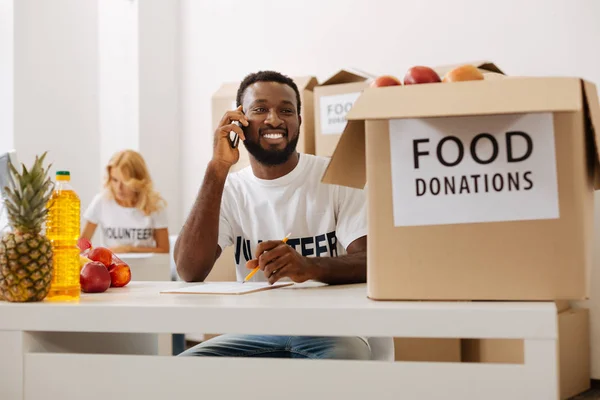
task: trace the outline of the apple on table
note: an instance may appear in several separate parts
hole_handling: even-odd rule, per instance
[[[89,262],[85,263],[80,273],[80,282],[83,291],[89,293],[97,293],[105,291],[110,287],[125,287],[131,280],[131,271],[129,265],[117,257],[110,249],[103,247],[96,247],[87,252],[87,259]]]
[[[106,291],[111,285],[111,277],[109,271],[103,263],[96,261],[92,261],[85,264],[81,270],[80,275],[80,283],[82,291],[86,293],[100,293]]]

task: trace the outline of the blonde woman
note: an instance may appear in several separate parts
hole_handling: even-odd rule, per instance
[[[169,253],[169,242],[165,201],[153,188],[153,184],[143,157],[137,152],[130,150],[125,150],[115,154],[109,162],[106,168],[107,175],[105,185],[105,189],[94,198],[84,214],[85,225],[81,236],[90,240],[99,225],[102,231],[103,244],[116,253],[141,252]]]

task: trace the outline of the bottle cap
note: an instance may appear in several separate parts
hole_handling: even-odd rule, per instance
[[[59,180],[70,180],[70,172],[68,171],[62,170],[60,171],[56,171],[56,179]]]

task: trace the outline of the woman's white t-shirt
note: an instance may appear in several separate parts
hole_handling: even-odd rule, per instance
[[[106,192],[102,192],[94,197],[94,198],[84,214],[86,220],[99,226],[102,233],[102,244],[107,247],[114,247],[126,245],[130,245],[136,247],[155,247],[154,230],[168,228],[166,208],[146,216],[139,208],[121,206],[113,199],[109,198]]]

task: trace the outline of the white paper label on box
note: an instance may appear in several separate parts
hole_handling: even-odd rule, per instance
[[[417,226],[545,219],[559,218],[559,210],[553,117],[551,113],[501,115],[389,120],[389,131],[391,156],[394,226]]]
[[[355,92],[351,93],[326,96],[320,97],[320,104],[321,134],[341,134],[346,126],[346,115],[353,105],[356,100],[360,96],[361,92]]]

